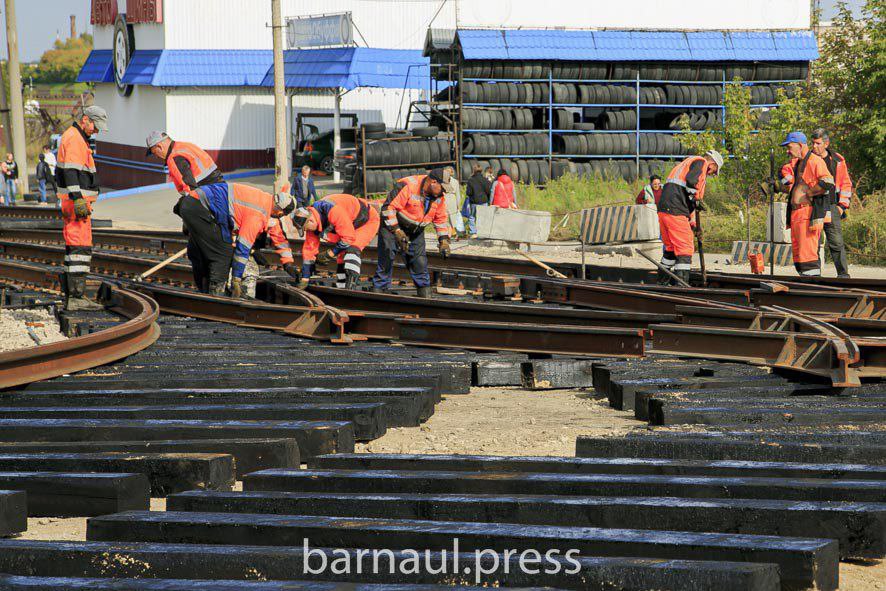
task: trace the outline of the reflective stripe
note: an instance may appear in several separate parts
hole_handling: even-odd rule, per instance
[[[91,261],[91,255],[81,254],[67,254],[64,258],[65,263],[72,262],[87,262],[87,263]]]
[[[345,262],[352,261],[359,263],[361,262],[361,257],[360,255],[355,253],[350,252],[345,254],[344,259],[343,259]]]
[[[386,219],[385,222],[386,225],[389,226],[393,227],[398,225],[398,223],[396,219]]]
[[[667,183],[671,183],[686,188],[687,186],[684,180],[678,178],[676,179],[669,179],[665,182]]]
[[[787,175],[782,179],[781,183],[785,185],[793,183],[794,177],[791,175]]]
[[[234,256],[235,261],[240,263],[247,264],[249,260],[248,257]]]
[[[676,264],[676,259],[668,259],[663,257],[660,262],[663,266],[670,267]]]
[[[72,273],[89,273],[90,269],[90,265],[65,265],[67,272]]]
[[[851,191],[845,191],[841,190],[839,194],[842,197],[847,197],[847,198],[851,197]]]
[[[81,192],[82,194],[81,187],[78,185],[67,185],[69,186],[65,187],[69,192]]]
[[[58,162],[56,165],[57,168],[74,170],[86,172],[95,173],[97,168],[93,167],[90,167],[75,163],[62,162]]]
[[[690,270],[691,268],[691,263],[678,263],[673,266],[673,270]]]
[[[360,265],[349,261],[345,262],[344,266],[346,270],[358,274],[360,273]]]
[[[277,255],[281,258],[293,258],[293,255],[292,250],[287,248],[288,249],[279,250]]]
[[[96,190],[81,189],[80,191],[81,195],[85,196],[86,197],[98,196],[100,191]]]
[[[232,211],[233,209],[233,205],[239,205],[246,208],[251,209],[260,213],[265,217],[269,216],[269,212],[261,207],[255,204],[248,202],[242,200],[235,197],[232,201]]]
[[[810,269],[805,271],[801,271],[800,274],[804,276],[818,276],[822,275],[820,269]]]
[[[194,179],[198,182],[200,182],[206,178],[211,174],[217,170],[217,166],[213,164],[213,165],[201,174]]]
[[[337,249],[342,250],[346,250],[352,246],[344,240],[339,240],[339,241],[336,246],[337,246]]]
[[[247,251],[251,250],[253,243],[249,242],[241,237],[238,236],[237,242],[245,247]]]

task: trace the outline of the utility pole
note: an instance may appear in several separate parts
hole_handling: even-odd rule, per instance
[[[279,191],[285,183],[289,182],[290,177],[288,143],[288,129],[286,123],[286,105],[284,73],[283,30],[281,0],[272,0],[272,22],[274,65],[274,102],[275,124],[275,191]]]
[[[22,89],[18,47],[15,8],[15,0],[5,0],[6,10],[6,26],[8,50],[9,98],[11,124],[12,150],[15,160],[19,166],[21,187],[23,194],[29,192],[28,173],[28,164],[27,160]]]
[[[12,133],[10,119],[10,113],[7,101],[7,97],[5,89],[4,78],[2,67],[0,67],[0,113],[2,113],[2,122],[4,130],[4,136],[8,147],[11,148],[12,144],[11,135]]]

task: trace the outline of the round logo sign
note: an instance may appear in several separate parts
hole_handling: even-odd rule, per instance
[[[127,24],[123,15],[118,15],[115,24],[113,42],[114,46],[113,53],[113,65],[115,82],[118,92],[121,96],[128,97],[132,92],[132,85],[124,84],[123,79],[130,62],[135,45],[133,32],[131,27]]]

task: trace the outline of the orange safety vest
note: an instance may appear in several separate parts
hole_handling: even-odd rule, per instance
[[[251,250],[257,238],[266,232],[283,264],[294,262],[291,249],[279,223],[270,215],[273,209],[274,199],[272,195],[252,186],[236,183],[228,183],[228,202],[230,217],[233,223],[233,231],[237,236],[235,248],[233,269],[235,277],[242,277],[243,269],[248,261]]]
[[[169,171],[169,175],[179,193],[189,193],[192,188],[186,185],[174,159],[181,156],[188,161],[195,180],[198,184],[205,179],[217,169],[217,165],[208,153],[196,145],[188,142],[175,141],[169,154],[166,163]]]
[[[687,177],[690,171],[692,164],[700,160],[704,163],[705,159],[703,156],[692,156],[685,159],[673,168],[667,178],[666,183],[672,183],[681,187],[690,194],[694,194],[695,201],[703,201],[706,185],[707,166],[702,165],[702,171],[696,184],[695,188],[689,187],[687,183]]]
[[[442,195],[431,203],[427,212],[424,211],[424,197],[421,192],[421,186],[427,175],[416,175],[398,179],[398,183],[404,185],[396,195],[388,198],[381,209],[387,227],[393,232],[399,225],[398,215],[414,227],[409,229],[423,228],[433,223],[438,236],[449,236],[449,222],[445,199]]]
[[[92,151],[89,145],[87,138],[78,125],[74,124],[64,132],[60,139],[57,158],[56,175],[57,191],[60,197],[69,197],[74,200],[82,196],[93,202],[99,193],[99,188],[96,175],[96,169]]]

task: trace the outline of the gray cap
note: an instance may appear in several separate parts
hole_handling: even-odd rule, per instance
[[[83,110],[83,114],[89,118],[93,123],[98,131],[108,132],[108,115],[105,109],[96,105],[91,106],[87,107]]]
[[[714,150],[709,150],[704,154],[711,159],[717,164],[718,168],[718,173],[723,168],[724,164],[724,160],[722,156],[718,151]]]
[[[147,136],[146,140],[147,154],[149,155],[151,152],[151,148],[159,143],[169,137],[165,132],[157,131],[153,131]]]

